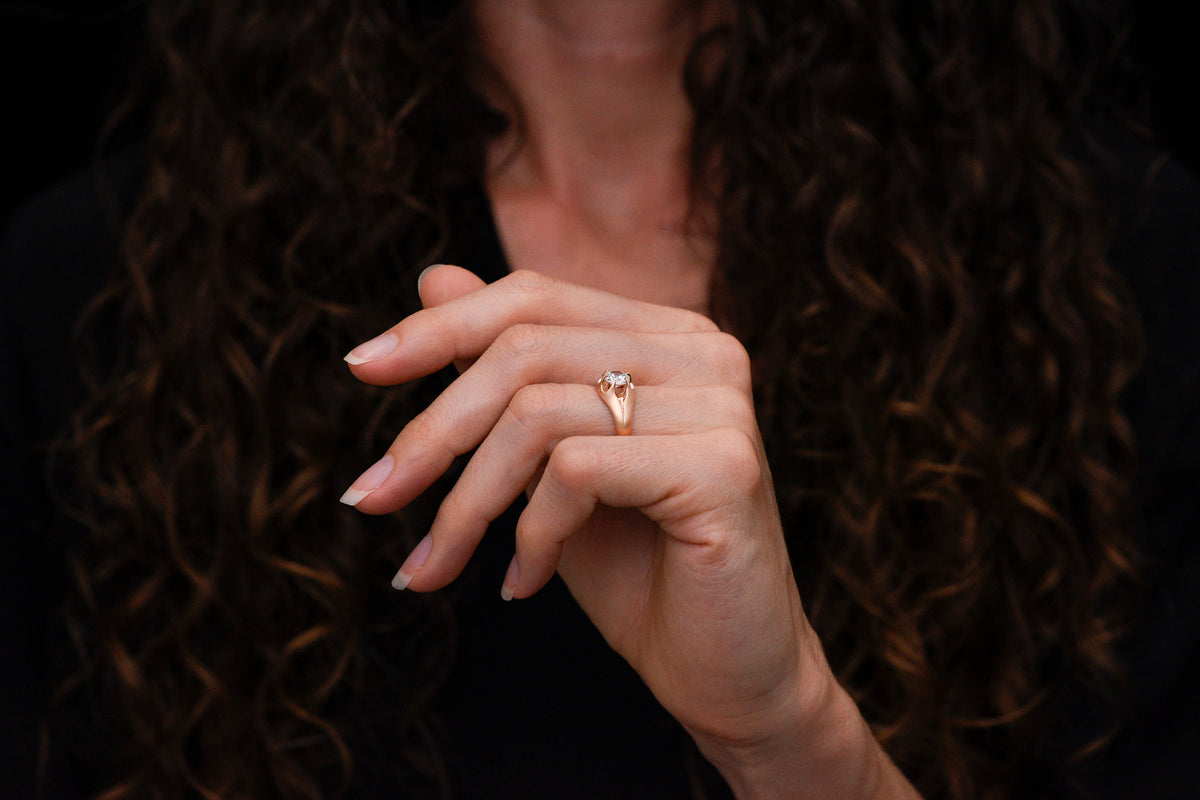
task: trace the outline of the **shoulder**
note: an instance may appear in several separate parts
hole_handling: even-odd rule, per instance
[[[121,225],[134,199],[141,178],[142,162],[140,150],[128,150],[92,168],[75,174],[39,193],[17,209],[7,222],[0,238],[0,277],[6,290],[20,294],[22,307],[29,307],[26,315],[17,307],[18,316],[28,316],[44,309],[43,298],[64,294],[74,298],[91,293],[107,275],[116,251]]]
[[[38,757],[37,726],[56,680],[55,654],[65,651],[66,635],[57,616],[66,576],[62,560],[65,521],[54,504],[47,485],[44,444],[56,434],[80,397],[81,386],[71,343],[73,323],[87,300],[103,285],[114,266],[121,220],[136,194],[141,171],[140,155],[132,153],[59,183],[30,200],[9,219],[0,238],[0,509],[0,537],[6,553],[0,573],[0,638],[7,644],[0,653],[1,701],[7,720],[0,732],[0,768],[15,796],[32,796],[34,768]],[[76,770],[52,770],[52,782],[73,781]],[[62,796],[83,795],[72,790]]]
[[[1110,261],[1126,280],[1138,306],[1147,335],[1148,354],[1151,359],[1170,358],[1195,362],[1200,331],[1195,311],[1200,305],[1200,182],[1185,166],[1163,149],[1112,122],[1092,124],[1092,156],[1086,160],[1108,203],[1112,218]]]
[[[49,436],[68,409],[64,407],[75,379],[75,361],[72,343],[72,326],[85,304],[105,284],[115,266],[121,226],[136,197],[142,174],[141,150],[131,150],[56,184],[30,199],[11,216],[0,235],[0,355],[11,392],[19,385],[19,396],[5,399],[23,404],[30,436]]]
[[[1196,430],[1200,409],[1200,182],[1176,158],[1114,123],[1097,123],[1089,128],[1094,144],[1085,161],[1105,198],[1111,215],[1110,263],[1124,278],[1140,316],[1146,343],[1145,360],[1126,393],[1125,409],[1135,427],[1142,450],[1142,493],[1150,502],[1170,474],[1187,471],[1200,482],[1200,430]]]
[[[1193,784],[1190,765],[1200,741],[1200,726],[1191,710],[1200,707],[1197,655],[1200,644],[1200,447],[1200,183],[1177,159],[1126,132],[1110,126],[1096,129],[1101,149],[1096,172],[1113,213],[1111,263],[1124,276],[1140,314],[1146,338],[1146,356],[1126,395],[1124,407],[1138,439],[1140,463],[1137,493],[1140,512],[1142,565],[1147,597],[1142,621],[1125,640],[1123,649],[1135,710],[1133,719],[1112,750],[1093,765],[1095,785],[1107,788],[1096,796],[1178,796]]]

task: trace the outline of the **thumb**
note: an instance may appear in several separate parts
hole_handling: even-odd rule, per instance
[[[424,308],[431,308],[459,298],[485,287],[486,283],[474,273],[455,265],[438,264],[426,268],[418,278],[418,292]]]
[[[418,278],[418,292],[424,308],[431,308],[457,299],[485,287],[486,283],[474,273],[455,265],[438,264],[426,268]],[[475,359],[456,359],[454,364],[460,374],[470,367]]]

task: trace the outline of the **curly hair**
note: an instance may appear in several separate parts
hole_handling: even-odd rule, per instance
[[[716,211],[719,253],[712,289],[713,317],[740,337],[753,358],[759,416],[802,595],[833,667],[892,756],[927,797],[1012,797],[1065,682],[1078,677],[1110,693],[1120,674],[1113,647],[1128,619],[1136,568],[1131,492],[1134,440],[1117,399],[1139,363],[1140,324],[1120,277],[1106,264],[1106,213],[1078,160],[1083,120],[1111,38],[1108,9],[1095,3],[980,0],[739,2],[733,20],[697,42],[684,78],[696,115],[692,154],[695,185]],[[346,380],[339,355],[416,308],[415,274],[429,262],[455,259],[477,224],[463,204],[484,173],[486,143],[507,124],[473,89],[477,58],[464,4],[321,0],[299,6],[262,0],[149,2],[150,73],[161,75],[141,197],[125,226],[120,273],[89,307],[79,329],[83,343],[101,320],[119,321],[122,355],[92,376],[92,394],[59,444],[78,478],[69,495],[87,532],[72,554],[73,595],[66,614],[82,665],[60,692],[60,705],[85,697],[116,726],[116,780],[101,797],[319,797],[346,792],[373,753],[370,731],[390,724],[405,743],[398,778],[412,795],[447,793],[430,706],[454,644],[453,593],[389,596],[389,570],[425,530],[437,495],[391,519],[339,513],[336,494],[443,385],[441,376],[385,393]],[[380,659],[381,639],[403,628],[405,658]]]

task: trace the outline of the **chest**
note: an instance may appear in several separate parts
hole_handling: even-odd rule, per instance
[[[698,226],[690,223],[687,207],[663,208],[636,208],[617,216],[604,216],[542,198],[498,191],[490,192],[493,215],[504,254],[510,269],[530,269],[561,280],[648,302],[706,312],[715,256],[711,238],[698,232]]]

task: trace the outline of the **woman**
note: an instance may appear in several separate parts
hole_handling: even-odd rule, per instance
[[[1118,404],[1139,362],[1139,321],[1125,281],[1110,265],[1103,190],[1116,214],[1139,179],[1096,155],[1096,137],[1145,162],[1141,150],[1103,124],[1085,129],[1090,17],[1037,4],[934,4],[906,13],[854,4],[610,2],[334,3],[287,9],[234,2],[150,9],[164,79],[139,189],[119,250],[122,269],[84,313],[100,373],[62,442],[60,469],[79,478],[65,496],[84,530],[68,543],[67,628],[79,665],[57,689],[46,726],[47,794],[108,791],[107,796],[540,796],[940,797],[1061,796],[1077,787],[1125,791],[1109,774],[1069,768],[1072,758],[1106,746],[1119,781],[1179,780],[1192,729],[1176,715],[1185,694],[1121,694],[1121,681],[1184,675],[1179,659],[1140,672],[1117,647],[1137,608],[1138,540],[1132,466],[1134,435]],[[1167,392],[1182,420],[1196,376],[1181,326],[1150,352],[1173,354],[1132,403]],[[1142,516],[1173,547],[1196,509]],[[14,274],[28,281],[40,248],[14,234]],[[1187,475],[1186,450],[1163,447],[1161,477]],[[628,420],[596,395],[636,398]],[[1171,173],[1166,192],[1194,200],[1192,185]],[[1151,438],[1189,430],[1162,416]],[[76,314],[67,300],[47,317],[60,326]],[[1185,297],[1186,272],[1158,265]],[[335,371],[343,350],[353,374],[375,391]],[[1149,750],[1167,754],[1165,772],[1145,763]],[[1168,632],[1185,649],[1194,623]],[[497,610],[496,593],[531,607]],[[1128,248],[1162,232],[1142,225]],[[12,361],[37,364],[23,344]],[[1196,243],[1173,237],[1180,258]]]

